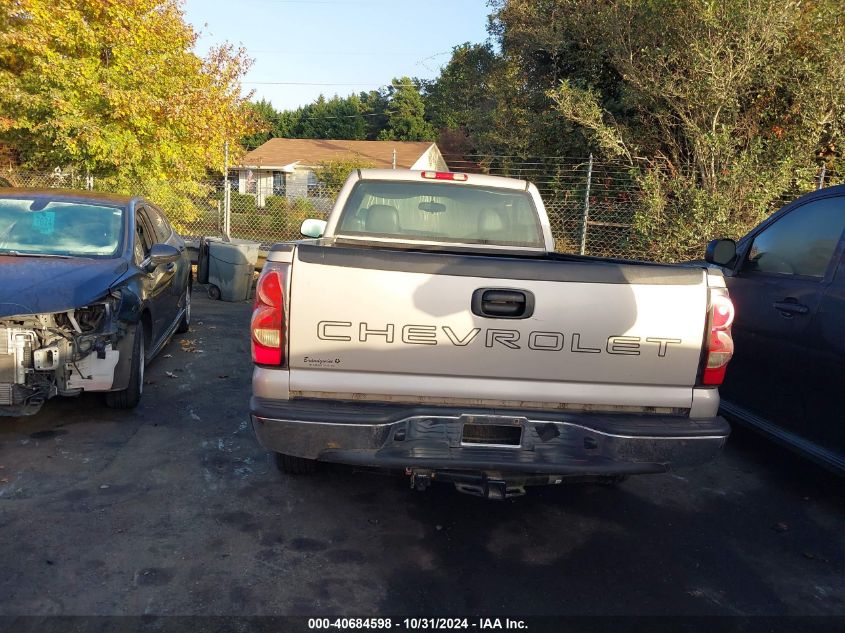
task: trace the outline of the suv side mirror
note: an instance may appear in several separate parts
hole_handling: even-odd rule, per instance
[[[304,237],[313,238],[319,238],[323,236],[327,225],[327,221],[316,219],[307,219],[301,224],[300,232]]]
[[[168,244],[158,243],[152,246],[146,259],[141,265],[145,269],[151,270],[161,265],[176,262],[181,256],[180,250]]]
[[[708,263],[714,264],[725,267],[731,266],[734,262],[737,253],[736,242],[731,239],[717,239],[709,242],[706,248],[704,260]]]

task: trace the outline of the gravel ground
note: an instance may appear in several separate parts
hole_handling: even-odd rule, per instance
[[[736,432],[720,460],[697,470],[633,478],[617,487],[577,485],[529,490],[528,496],[498,503],[466,496],[441,483],[422,493],[410,492],[406,478],[331,466],[303,479],[280,475],[254,438],[247,416],[250,370],[247,330],[250,306],[209,301],[196,292],[192,332],[174,340],[149,367],[143,402],[132,412],[106,410],[97,394],[51,401],[35,417],[0,420],[0,615],[263,615],[294,614],[542,615],[546,614],[845,615],[845,507],[842,481],[749,432]]]

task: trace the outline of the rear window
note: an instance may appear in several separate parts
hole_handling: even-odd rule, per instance
[[[448,183],[373,181],[363,181],[356,184],[342,212],[336,235],[363,237],[395,238],[404,241],[424,241],[542,248],[543,242],[536,209],[528,192]]]

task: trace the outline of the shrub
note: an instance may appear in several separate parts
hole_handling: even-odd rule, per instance
[[[231,192],[230,204],[232,213],[257,213],[257,204],[256,197],[251,194],[242,194],[235,191]]]
[[[265,212],[272,215],[282,215],[286,213],[289,207],[287,199],[284,196],[270,195],[265,198]]]

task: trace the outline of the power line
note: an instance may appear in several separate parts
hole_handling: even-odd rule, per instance
[[[286,50],[256,49],[248,48],[249,53],[277,54],[282,55],[339,55],[348,56],[352,55],[367,56],[399,55],[408,56],[416,56],[420,53],[405,51],[363,51],[359,50],[351,51],[299,50]]]
[[[313,120],[318,119],[322,120],[329,119],[342,119],[351,118],[368,117],[387,116],[396,113],[393,111],[383,111],[385,112],[367,113],[361,113],[349,115],[330,115],[304,116],[299,117],[300,120]],[[285,111],[281,111],[280,114],[287,112],[292,112],[294,113],[298,110],[287,110]],[[308,107],[307,105],[299,108],[300,109]]]
[[[256,1],[274,4],[323,4],[344,5],[352,7],[356,7],[362,4],[370,4],[379,3],[371,0],[368,2],[363,2],[360,0],[345,1],[339,0],[258,0]]]
[[[412,80],[409,84],[377,81],[371,82],[307,82],[285,81],[241,81],[240,83],[246,85],[267,85],[322,86],[370,86],[383,87],[404,88],[410,86],[419,89],[422,83],[417,83]]]
[[[389,85],[396,85],[394,84],[384,84],[381,82],[353,82],[349,83],[321,82],[286,82],[264,81],[243,81],[240,83],[247,85],[282,85],[305,86],[357,86],[370,85],[379,87]]]

